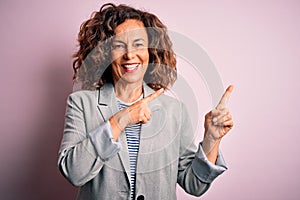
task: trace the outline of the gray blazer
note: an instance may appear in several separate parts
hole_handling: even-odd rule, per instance
[[[108,120],[118,109],[113,84],[107,84],[95,91],[80,91],[70,94],[67,101],[64,132],[59,153],[58,165],[61,172],[74,186],[80,186],[77,199],[82,200],[130,200],[130,177],[129,158],[125,133],[121,133],[117,143],[112,140],[111,128]],[[203,152],[201,144],[197,147],[194,143],[194,135],[188,114],[182,103],[173,98],[163,94],[149,104],[152,114],[152,118],[147,124],[143,124],[141,129],[140,142],[136,171],[136,191],[135,199],[160,200],[176,200],[176,182],[188,193],[197,196],[203,194],[209,187],[211,182],[219,175],[227,169],[223,158],[220,153],[215,165],[209,162]],[[155,92],[144,83],[144,97]]]

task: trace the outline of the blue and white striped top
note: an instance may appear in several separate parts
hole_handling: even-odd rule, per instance
[[[137,159],[139,148],[140,139],[141,123],[137,123],[126,127],[125,130],[127,141],[128,150],[129,156],[130,165],[130,169],[131,195],[130,195],[132,200],[134,199],[135,193],[136,172],[136,167]],[[131,103],[125,103],[118,99],[117,99],[119,110],[121,110],[133,104],[135,102]],[[143,97],[141,96],[138,100],[139,100]]]

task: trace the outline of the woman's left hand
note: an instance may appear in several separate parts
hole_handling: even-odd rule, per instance
[[[207,151],[211,151],[207,149],[211,149],[216,143],[220,141],[223,136],[225,136],[228,132],[233,126],[233,120],[231,115],[229,111],[226,107],[226,104],[233,89],[233,85],[230,85],[226,90],[216,108],[206,114],[205,119],[204,127],[205,127],[204,141],[203,141],[205,149],[203,150]]]

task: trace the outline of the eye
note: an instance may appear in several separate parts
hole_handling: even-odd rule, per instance
[[[145,47],[144,43],[136,43],[133,45],[137,48],[140,48]]]
[[[112,48],[116,50],[121,50],[126,49],[126,46],[123,44],[114,44],[113,43]]]

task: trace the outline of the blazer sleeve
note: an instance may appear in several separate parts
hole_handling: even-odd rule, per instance
[[[181,134],[180,151],[177,182],[186,192],[195,196],[199,196],[208,190],[212,181],[218,176],[224,172],[227,168],[224,160],[220,152],[217,159],[216,164],[211,163],[207,158],[202,148],[201,143],[197,147],[194,142],[194,133],[187,110],[182,103],[181,110],[181,115],[180,132]]]
[[[87,132],[86,127],[86,117],[82,99],[74,93],[68,96],[66,110],[64,131],[59,152],[58,162],[58,166],[62,174],[75,186],[82,186],[97,175],[103,166],[105,162],[118,153],[120,149],[120,144],[113,141],[111,127],[109,121],[99,122],[101,124],[95,129]]]

